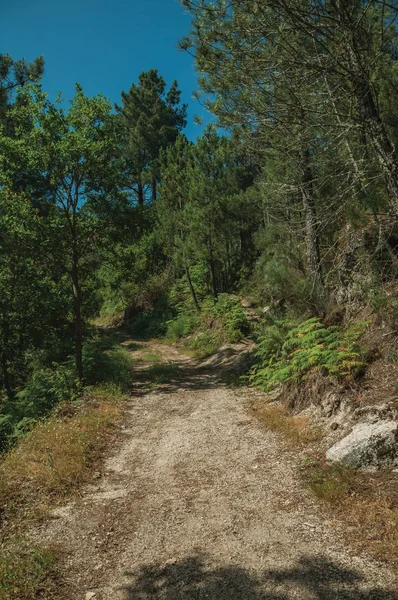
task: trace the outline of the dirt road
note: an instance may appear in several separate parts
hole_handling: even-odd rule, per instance
[[[57,511],[49,525],[39,534],[48,542],[62,542],[65,548],[67,589],[61,593],[71,600],[142,600],[146,599],[185,600],[201,599],[230,600],[354,599],[395,600],[393,574],[376,562],[358,557],[342,544],[339,529],[327,520],[320,506],[303,487],[296,474],[295,457],[284,452],[275,434],[266,431],[248,412],[246,394],[226,388],[218,379],[216,370],[205,372],[170,348],[150,346],[132,353],[136,357],[145,350],[161,352],[165,358],[179,364],[181,372],[174,375],[171,383],[148,387],[145,382],[146,364],[140,362],[140,383],[136,385],[127,408],[122,438],[106,461],[102,477],[98,472],[95,484],[86,487],[79,500]]]

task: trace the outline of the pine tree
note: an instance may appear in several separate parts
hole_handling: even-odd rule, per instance
[[[166,92],[166,83],[155,68],[140,74],[137,85],[133,83],[128,92],[122,92],[122,104],[115,107],[120,117],[120,125],[122,134],[125,159],[124,178],[123,187],[131,193],[139,205],[143,205],[149,196],[152,202],[156,200],[159,175],[159,156],[160,150],[173,143],[186,124],[186,105],[180,105],[180,99],[181,93],[175,80]]]

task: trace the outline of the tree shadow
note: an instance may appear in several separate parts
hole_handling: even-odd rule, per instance
[[[125,600],[203,600],[207,598],[213,600],[292,600],[296,598],[317,600],[398,600],[398,595],[385,589],[367,587],[361,574],[338,564],[325,557],[303,557],[292,568],[284,570],[270,570],[258,575],[238,566],[233,565],[210,568],[204,556],[195,555],[171,564],[143,565],[137,573],[127,572],[126,576],[132,579],[132,583],[122,588],[125,593]]]

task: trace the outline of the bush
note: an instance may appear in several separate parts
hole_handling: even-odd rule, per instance
[[[220,319],[221,323],[221,327],[227,336],[228,341],[235,342],[240,340],[249,333],[249,324],[244,310],[238,298],[231,297],[227,294],[220,294],[216,303],[212,311],[215,317]]]
[[[95,339],[85,344],[83,348],[83,366],[87,385],[109,384],[118,387],[122,393],[129,390],[132,379],[132,365],[130,353],[125,349],[107,339]]]
[[[190,339],[185,343],[185,347],[192,352],[196,358],[205,358],[214,354],[223,343],[223,338],[219,330],[213,329],[206,329]]]
[[[53,369],[47,368],[40,368],[32,374],[23,390],[19,391],[13,401],[5,401],[1,407],[0,422],[0,452],[5,450],[26,433],[31,430],[38,420],[46,416],[61,402],[75,399],[79,393],[79,388],[72,366],[68,363],[63,365],[55,365]]]
[[[6,401],[2,404],[0,414],[0,453],[8,449],[20,438],[30,431],[37,422],[51,413],[53,409],[63,402],[76,400],[83,391],[76,378],[74,360],[70,358],[66,363],[58,365],[54,363],[53,368],[39,368],[33,372],[25,387],[16,394],[16,398],[12,401]],[[121,348],[111,337],[95,338],[86,342],[83,348],[83,365],[87,386],[104,385],[113,387],[113,393],[117,392],[122,393],[129,390],[132,379],[132,364],[130,355],[127,349]]]
[[[364,330],[365,324],[361,323],[344,330],[337,326],[326,328],[318,318],[312,318],[289,330],[285,336],[282,345],[270,343],[266,333],[259,344],[255,355],[260,359],[260,363],[252,368],[249,378],[253,383],[262,389],[268,390],[279,384],[294,381],[299,382],[305,380],[309,372],[319,371],[329,377],[349,377],[355,374],[364,366],[363,355],[357,343]]]
[[[167,323],[173,315],[171,312],[165,312],[161,309],[150,311],[143,311],[133,318],[131,320],[129,324],[129,329],[132,336],[141,339],[161,338],[167,333]]]
[[[167,330],[165,335],[166,339],[173,342],[179,339],[186,337],[195,331],[199,327],[200,323],[200,319],[198,314],[180,314],[179,316],[172,320],[167,323]]]

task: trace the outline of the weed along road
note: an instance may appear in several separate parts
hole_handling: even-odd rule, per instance
[[[172,348],[143,342],[132,351],[137,377],[121,428],[120,440],[105,461],[103,473],[97,473],[93,482],[83,489],[81,497],[67,506],[54,511],[54,518],[35,535],[47,543],[62,543],[65,551],[65,584],[59,595],[72,600],[139,600],[154,599],[175,600],[208,599],[221,600],[324,600],[328,599],[397,600],[398,596],[394,591],[394,574],[381,564],[356,553],[343,543],[339,526],[331,521],[320,504],[302,484],[297,475],[295,456],[284,450],[276,435],[262,426],[248,411],[250,392],[230,389],[220,381],[218,368],[204,369]]]

